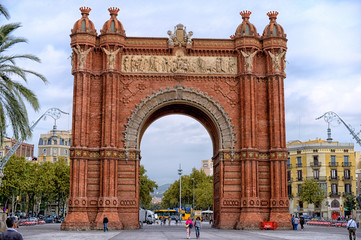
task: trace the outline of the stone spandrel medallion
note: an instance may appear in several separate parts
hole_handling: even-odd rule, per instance
[[[182,56],[164,56],[142,55],[122,55],[122,72],[135,73],[179,73],[202,74],[237,74],[237,57],[204,57]]]

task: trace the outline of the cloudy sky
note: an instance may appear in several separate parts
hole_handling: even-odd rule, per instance
[[[314,120],[325,112],[334,111],[355,128],[357,132],[361,130],[361,17],[361,2],[357,0],[343,1],[339,0],[251,1],[236,0],[218,1],[207,0],[195,1],[184,0],[180,1],[138,1],[60,0],[54,1],[42,0],[1,0],[2,4],[8,9],[12,19],[0,18],[0,24],[18,22],[22,23],[22,28],[16,32],[16,36],[28,38],[28,44],[20,44],[11,51],[34,54],[41,58],[42,63],[18,62],[22,67],[34,70],[46,76],[49,82],[46,86],[37,79],[30,76],[29,87],[36,92],[41,104],[41,110],[36,113],[30,111],[30,119],[34,121],[49,108],[56,107],[70,113],[72,112],[72,98],[73,78],[71,74],[70,56],[71,52],[69,35],[74,23],[81,17],[79,7],[87,6],[92,8],[89,18],[93,21],[98,33],[109,16],[108,7],[120,7],[118,19],[123,23],[127,36],[144,37],[167,37],[167,30],[173,29],[176,24],[181,23],[194,33],[193,38],[227,38],[234,33],[237,27],[242,21],[239,11],[252,10],[251,20],[260,35],[269,21],[266,12],[275,10],[279,12],[277,21],[284,27],[288,39],[287,64],[285,85],[286,119],[286,127],[287,141],[298,139],[304,141],[317,138],[327,139],[327,124],[322,120]],[[141,143],[142,163],[148,171],[148,176],[160,184],[171,183],[177,178],[177,169],[181,163],[185,174],[189,174],[193,167],[200,168],[202,159],[208,159],[213,155],[210,137],[201,124],[191,118],[183,116],[167,116],[153,123],[147,130]],[[354,142],[357,150],[361,150],[344,126],[335,123],[332,124],[333,139],[342,142]],[[33,137],[27,141],[35,144],[36,152],[39,135],[52,129],[53,122],[50,118],[38,124]],[[67,130],[71,128],[71,116],[65,116],[57,121],[58,129]]]

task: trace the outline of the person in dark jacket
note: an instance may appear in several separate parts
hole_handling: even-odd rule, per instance
[[[18,221],[17,217],[13,216],[9,217],[8,217],[6,221],[6,224],[8,228],[0,235],[0,239],[13,240],[23,240],[23,239],[22,235],[18,232],[17,232],[16,228],[17,228]]]
[[[109,231],[109,229],[107,227],[108,222],[109,222],[108,218],[104,215],[103,222],[104,233],[105,231]]]
[[[301,215],[300,218],[300,222],[301,230],[304,230],[304,225],[305,221],[303,215]]]

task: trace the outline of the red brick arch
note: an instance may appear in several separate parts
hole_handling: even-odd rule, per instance
[[[261,37],[249,21],[250,11],[241,12],[243,21],[230,39],[197,39],[180,24],[164,38],[127,37],[121,23],[116,17],[119,9],[110,7],[111,18],[104,25],[99,36],[88,16],[91,9],[81,8],[82,18],[75,23],[71,36],[72,58],[72,73],[74,77],[74,92],[71,158],[71,180],[68,215],[62,225],[62,230],[101,228],[104,215],[110,219],[109,226],[114,229],[138,228],[139,190],[140,142],[147,127],[160,117],[171,114],[185,114],[197,120],[207,129],[213,142],[214,226],[220,228],[257,229],[263,221],[277,222],[279,227],[290,228],[288,208],[287,180],[286,175],[287,151],[285,141],[284,90],[283,83],[285,76],[284,56],[287,49],[287,40],[282,27],[276,22],[277,12],[269,12],[270,21]]]

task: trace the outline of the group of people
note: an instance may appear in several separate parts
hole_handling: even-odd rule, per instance
[[[197,217],[196,220],[195,220],[190,217],[189,217],[185,224],[185,225],[187,232],[187,239],[190,239],[190,236],[192,228],[194,227],[195,229],[196,238],[199,239],[200,235],[201,221],[200,217]]]
[[[296,217],[298,216],[293,216],[292,214],[291,220],[293,228],[293,230],[297,230],[298,228],[299,223],[301,227],[301,230],[304,230],[304,225],[305,221],[303,215],[300,215],[300,218]]]

